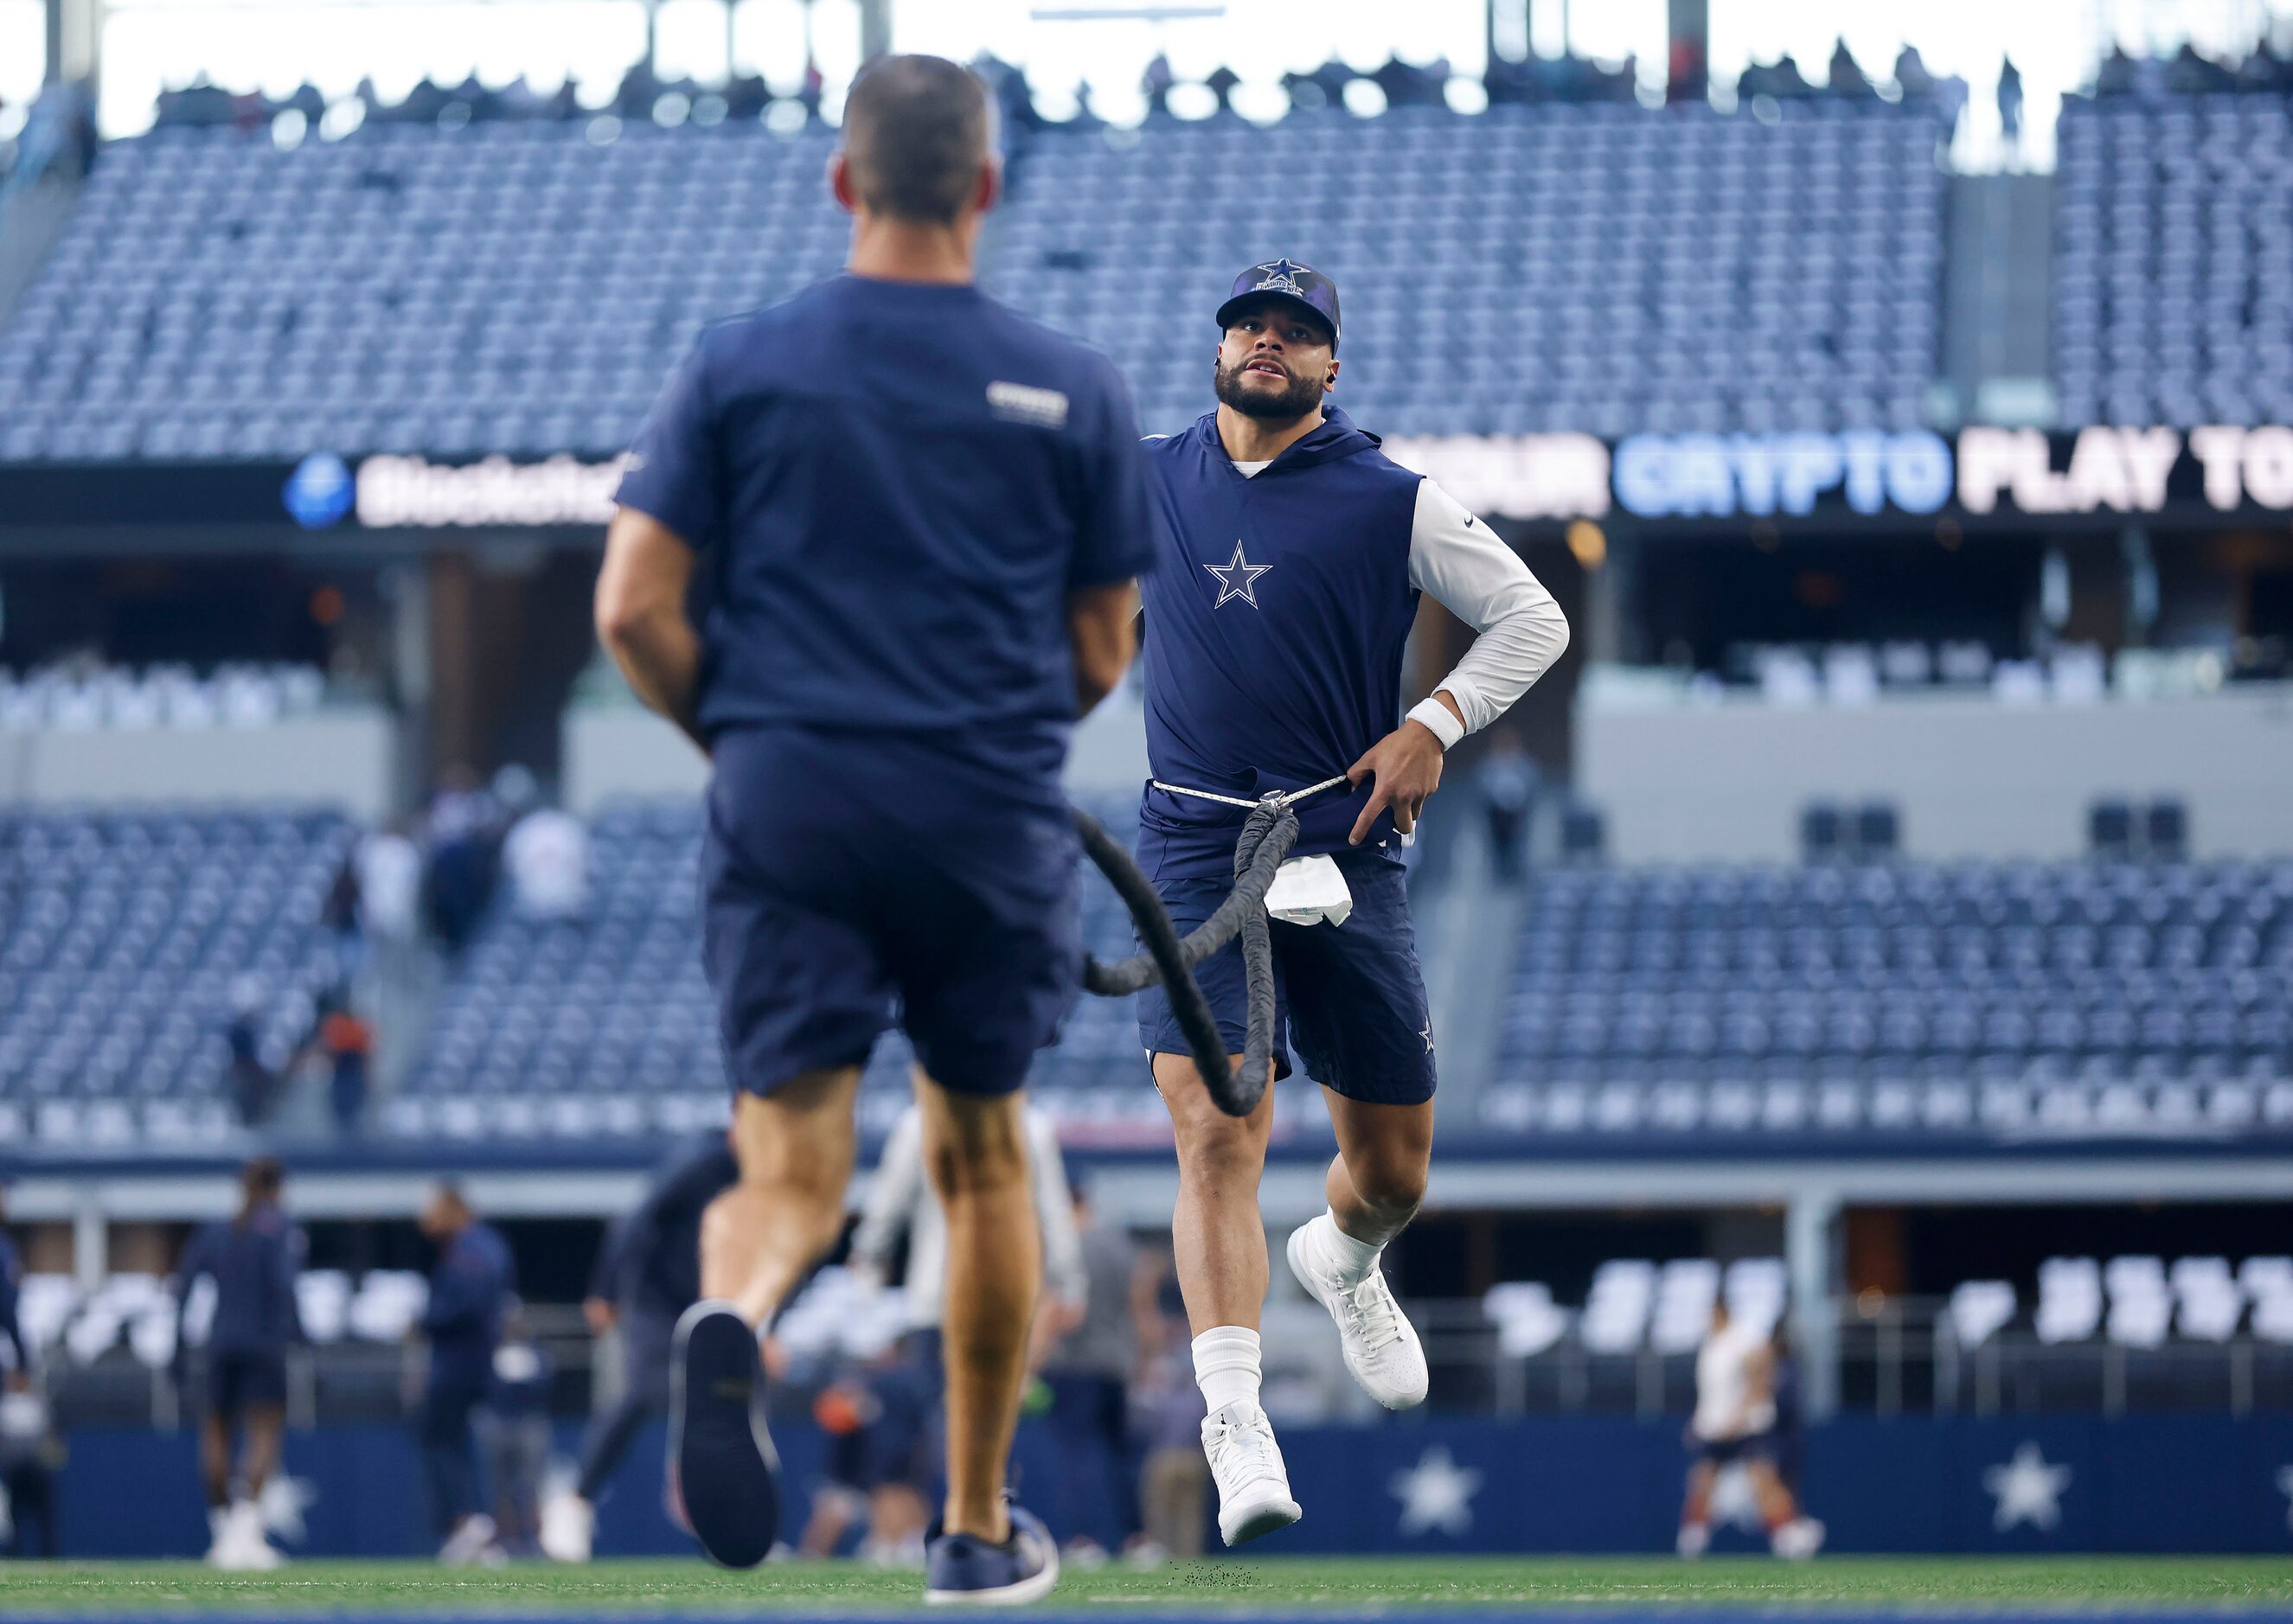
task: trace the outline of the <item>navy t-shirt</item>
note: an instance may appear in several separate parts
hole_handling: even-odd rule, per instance
[[[1118,375],[1104,355],[1011,312],[972,287],[903,283],[844,275],[778,305],[707,328],[644,427],[616,500],[651,515],[701,551],[697,586],[704,649],[698,715],[705,737],[747,725],[924,734],[999,772],[1046,788],[1062,769],[1075,704],[1065,605],[1071,591],[1130,579],[1154,562],[1153,522],[1131,405]]]

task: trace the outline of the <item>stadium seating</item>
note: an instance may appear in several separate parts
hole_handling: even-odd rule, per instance
[[[2293,863],[2275,862],[2037,864],[1833,863],[1803,868],[1560,869],[1535,878],[1504,1016],[1496,1079],[1481,1103],[1486,1126],[1568,1138],[1603,1135],[1898,1134],[1990,1137],[2230,1136],[2293,1130]]]
[[[403,1092],[383,1107],[382,1126],[393,1133],[493,1142],[689,1131],[722,1119],[727,1094],[715,1008],[700,966],[697,871],[701,809],[690,800],[620,802],[594,820],[591,905],[585,917],[539,923],[499,909],[458,966],[425,1054]],[[1166,1116],[1147,1079],[1130,1001],[1083,998],[1032,1079],[1033,1096],[1057,1119],[1069,1143],[1118,1142],[1167,1135]],[[887,1132],[909,1099],[910,1049],[895,1034],[877,1046],[859,1106],[864,1131]],[[1129,917],[1110,889],[1089,876],[1082,885],[1084,939],[1103,958],[1133,952]],[[1136,833],[1135,798],[1092,808],[1126,844]],[[1281,1104],[1282,1123],[1295,1129],[1320,1111],[1303,1090],[1290,1090]]]
[[[2060,124],[2053,310],[2054,372],[2062,424],[2251,424],[2293,422],[2293,224],[2282,205],[2293,166],[2293,108],[2283,97],[2222,95],[2155,102],[2127,100],[2066,103]]]
[[[239,1003],[255,1012],[257,1048],[274,1069],[311,1033],[317,996],[339,976],[339,960],[320,922],[322,901],[354,837],[352,824],[330,811],[279,808],[215,812],[160,807],[107,812],[0,812],[0,1143],[26,1139],[84,1147],[125,1144],[146,1135],[180,1143],[215,1139],[229,1131],[227,1026]]]
[[[51,727],[69,731],[166,727],[256,726],[316,708],[325,697],[325,675],[313,666],[239,664],[223,665],[203,677],[183,664],[158,666],[142,671],[114,667],[85,671],[50,666],[18,675],[0,667],[0,732]]]
[[[1345,399],[1371,427],[1398,433],[1916,428],[1938,355],[1943,178],[1933,159],[1942,126],[1930,110],[1811,101],[1774,125],[1692,109],[1503,106],[1474,118],[1421,107],[1363,120],[1335,110],[1295,114],[1274,128],[1156,119],[1139,132],[1043,132],[1027,144],[989,243],[990,285],[1023,309],[1100,342],[1127,370],[1149,428],[1178,428],[1205,408],[1210,314],[1239,267],[1284,253],[1328,268],[1345,288]],[[171,127],[108,149],[69,228],[0,339],[0,460],[293,458],[307,453],[609,454],[625,447],[668,370],[704,320],[784,295],[839,265],[847,230],[819,181],[832,134],[817,125],[784,136],[746,120],[668,130],[604,117],[582,124],[373,125],[345,140],[280,148],[265,132]],[[1244,206],[1204,206],[1236,175],[1280,172],[1285,183]]]
[[[1231,120],[1150,126],[1131,141],[1049,138],[1032,145],[995,239],[994,284],[1022,308],[1094,340],[1124,368],[1150,429],[1180,427],[1204,410],[1212,311],[1237,269],[1282,254],[1331,271],[1341,286],[1346,326],[1340,398],[1365,425],[1398,434],[1920,427],[1938,353],[1944,178],[1934,161],[1942,126],[1929,112],[1845,104],[1806,104],[1773,126],[1696,109],[1503,107],[1471,119],[1432,109],[1398,109],[1374,120],[1299,113],[1266,130]],[[1280,176],[1279,185],[1236,188],[1248,175]]]

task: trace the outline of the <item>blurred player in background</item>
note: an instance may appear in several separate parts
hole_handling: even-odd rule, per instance
[[[1698,1558],[1709,1546],[1712,1499],[1721,1472],[1732,1465],[1746,1473],[1775,1555],[1800,1560],[1813,1555],[1823,1543],[1823,1525],[1803,1515],[1778,1473],[1773,1450],[1777,1419],[1775,1347],[1763,1329],[1734,1319],[1723,1296],[1714,1302],[1710,1329],[1696,1357],[1697,1403],[1688,1428],[1688,1441],[1697,1455],[1689,1474],[1677,1545],[1681,1555]]]
[[[180,1315],[200,1278],[212,1281],[215,1300],[207,1338],[208,1394],[200,1430],[200,1462],[212,1537],[207,1562],[218,1569],[252,1571],[275,1569],[284,1559],[267,1539],[259,1507],[264,1485],[279,1465],[285,1423],[287,1349],[302,1337],[296,1287],[304,1253],[304,1240],[281,1207],[283,1168],[276,1159],[259,1157],[240,1170],[240,1210],[231,1219],[210,1224],[197,1232],[180,1262],[175,1284]],[[235,1434],[241,1444],[235,1464],[232,1452]]]
[[[440,1547],[439,1560],[449,1566],[496,1563],[503,1559],[493,1519],[477,1505],[474,1414],[488,1395],[506,1312],[515,1290],[515,1264],[499,1233],[476,1218],[459,1187],[444,1183],[434,1188],[419,1216],[420,1227],[439,1249],[421,1327],[429,1342],[426,1378],[418,1422],[418,1435]]]
[[[1050,1349],[1038,1362],[1051,1395],[1049,1420],[1059,1442],[1065,1501],[1075,1508],[1103,1503],[1111,1508],[1111,1525],[1070,1533],[1067,1554],[1086,1562],[1103,1561],[1108,1550],[1129,1548],[1140,1534],[1138,1482],[1131,1461],[1129,1386],[1143,1368],[1143,1328],[1153,1321],[1155,1286],[1160,1272],[1146,1261],[1122,1225],[1095,1219],[1088,1185],[1079,1180],[1073,1187],[1073,1224],[1078,1234],[1084,1284],[1081,1302],[1052,1304],[1038,1321]]]
[[[598,1336],[620,1329],[623,1386],[615,1405],[592,1421],[585,1439],[578,1478],[569,1489],[548,1495],[543,1506],[540,1541],[544,1553],[558,1562],[585,1563],[591,1555],[597,1502],[643,1426],[668,1413],[670,1354],[676,1322],[700,1297],[700,1232],[707,1207],[737,1181],[739,1166],[727,1134],[712,1133],[660,1168],[641,1202],[610,1228],[593,1273],[584,1310],[590,1329]]]
[[[703,852],[704,951],[733,1079],[740,1182],[713,1204],[702,1226],[702,1300],[680,1322],[674,1369],[672,1470],[694,1533],[713,1559],[744,1567],[768,1554],[780,1520],[774,1458],[753,1414],[759,1330],[840,1230],[860,1075],[877,1039],[897,1018],[915,1046],[925,1163],[947,1209],[948,1498],[927,1559],[928,1600],[1029,1601],[1056,1584],[1057,1553],[1036,1519],[1006,1502],[1005,1476],[1041,1269],[1018,1090],[1075,997],[1081,965],[1074,839],[1058,782],[1074,717],[1110,691],[1130,658],[1136,574],[1153,562],[1151,528],[1128,392],[1106,358],[1003,310],[974,286],[978,230],[1001,187],[988,101],[976,77],[938,58],[879,58],[851,86],[831,185],[855,221],[847,272],[777,307],[709,328],[653,411],[619,493],[596,602],[599,632],[638,695],[701,742],[714,764]],[[709,600],[697,629],[687,604],[701,563]]]
[[[11,1235],[0,1228],[0,1391],[20,1391],[29,1386],[34,1361],[21,1328],[20,1300],[23,1274],[21,1257]],[[0,1227],[5,1224],[7,1189],[0,1184]]]
[[[531,1333],[521,1307],[513,1304],[504,1316],[501,1341],[495,1353],[486,1399],[476,1418],[494,1507],[497,1539],[506,1552],[518,1556],[538,1554],[542,1482],[549,1459],[551,1391],[555,1376],[555,1361]]]
[[[1414,1216],[1426,1184],[1433,1128],[1434,1040],[1396,840],[1409,836],[1452,746],[1503,714],[1560,656],[1568,638],[1561,610],[1511,547],[1431,481],[1392,462],[1326,398],[1339,379],[1340,301],[1331,279],[1285,258],[1246,269],[1216,312],[1215,408],[1186,432],[1151,442],[1149,459],[1162,518],[1160,566],[1146,585],[1146,733],[1152,777],[1141,810],[1140,859],[1182,931],[1201,924],[1230,891],[1237,828],[1258,796],[1345,781],[1300,799],[1300,837],[1270,898],[1278,1000],[1275,1077],[1289,1071],[1280,1016],[1324,1093],[1340,1149],[1327,1173],[1328,1210],[1289,1238],[1290,1267],[1338,1323],[1347,1368],[1379,1403],[1397,1410],[1423,1402],[1429,1383],[1423,1352],[1378,1267],[1381,1248]],[[1140,1035],[1175,1126],[1181,1179],[1172,1232],[1206,1404],[1203,1442],[1219,1488],[1221,1532],[1229,1546],[1268,1533],[1300,1516],[1263,1408],[1259,1325],[1268,1272],[1257,1192],[1274,1113],[1273,1088],[1247,1120],[1225,1116],[1198,1084],[1169,999],[1156,989],[1139,998]],[[1421,594],[1429,592],[1480,634],[1458,665],[1396,729],[1403,656]],[[1238,944],[1202,966],[1200,979],[1232,1051],[1244,1046],[1248,998]]]

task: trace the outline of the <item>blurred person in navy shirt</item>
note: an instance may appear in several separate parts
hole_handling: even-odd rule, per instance
[[[421,1329],[429,1340],[426,1380],[417,1427],[442,1562],[451,1566],[495,1562],[501,1557],[492,1518],[476,1508],[474,1415],[492,1386],[495,1354],[501,1342],[504,1316],[515,1290],[515,1267],[507,1246],[497,1231],[477,1220],[461,1190],[450,1183],[434,1186],[419,1217],[420,1228],[439,1249]]]
[[[927,1141],[952,1236],[945,1331],[950,1445],[944,1535],[928,1555],[928,1599],[1021,1602],[1049,1591],[1057,1562],[1038,1520],[1007,1505],[1003,1479],[1041,1269],[1020,1124],[1020,1088],[1077,996],[1082,957],[1074,829],[1058,784],[1074,719],[1110,691],[1130,659],[1136,575],[1153,559],[1153,522],[1128,392],[1106,358],[1004,309],[974,284],[979,230],[1001,186],[991,106],[977,77],[938,58],[894,55],[871,61],[848,93],[830,184],[855,222],[847,271],[776,306],[708,327],[647,420],[618,494],[596,602],[598,633],[642,699],[682,727],[712,758],[702,860],[704,954],[733,1082],[740,1182],[714,1202],[702,1225],[702,1300],[679,1322],[672,1474],[697,1539],[719,1563],[745,1567],[766,1556],[778,1526],[778,1482],[749,1404],[761,1371],[755,1333],[840,1232],[861,1069],[895,1021],[913,1043]]]
[[[20,1305],[23,1273],[22,1261],[12,1238],[0,1227],[0,1391],[20,1391],[28,1386],[33,1365],[32,1352],[21,1330]],[[0,1184],[0,1225],[6,1221],[6,1187]]]
[[[641,1202],[610,1228],[593,1273],[583,1311],[592,1331],[601,1337],[617,1328],[620,1332],[623,1378],[620,1398],[587,1429],[577,1482],[547,1499],[542,1507],[541,1547],[553,1559],[574,1563],[589,1560],[596,1503],[643,1426],[668,1412],[671,1343],[676,1322],[700,1297],[700,1233],[703,1212],[738,1176],[738,1164],[727,1135],[713,1131],[660,1167]]]
[[[259,1158],[240,1171],[241,1207],[232,1218],[210,1224],[196,1233],[180,1261],[175,1284],[180,1306],[187,1309],[195,1283],[205,1277],[214,1287],[214,1306],[207,1334],[208,1401],[200,1436],[201,1467],[213,1537],[208,1563],[229,1571],[275,1568],[282,1559],[265,1537],[259,1506],[263,1486],[279,1464],[285,1422],[288,1347],[303,1337],[296,1291],[306,1243],[282,1208],[283,1168],[275,1159]],[[233,1493],[233,1433],[243,1433]]]
[[[496,1510],[497,1535],[503,1547],[515,1555],[533,1555],[538,1549],[541,1488],[550,1448],[550,1401],[555,1365],[547,1350],[532,1337],[522,1307],[513,1303],[504,1316],[501,1339],[491,1361],[491,1378],[478,1422],[484,1446],[488,1478]]]

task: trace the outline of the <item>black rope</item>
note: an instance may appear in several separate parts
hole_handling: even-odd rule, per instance
[[[1086,955],[1082,985],[1093,994],[1117,998],[1161,983],[1212,1102],[1228,1115],[1245,1118],[1256,1109],[1270,1079],[1276,1007],[1270,931],[1263,903],[1277,870],[1299,836],[1297,814],[1276,795],[1268,795],[1248,813],[1236,850],[1236,889],[1203,924],[1182,940],[1154,887],[1125,849],[1086,812],[1073,812],[1084,849],[1122,899],[1146,946],[1146,952],[1108,966]],[[1248,1024],[1240,1071],[1231,1069],[1224,1039],[1192,970],[1240,936],[1248,990]]]

